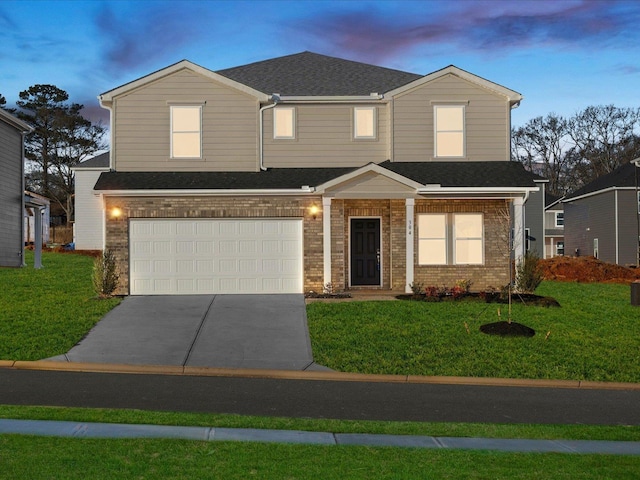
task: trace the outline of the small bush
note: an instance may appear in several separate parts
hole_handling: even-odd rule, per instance
[[[93,273],[92,279],[95,292],[101,297],[106,298],[111,296],[118,286],[119,276],[117,269],[115,256],[112,251],[106,249],[101,255],[94,260]]]
[[[409,286],[413,294],[413,295],[418,296],[424,294],[424,287],[422,283],[417,282],[413,282],[409,284]]]
[[[533,252],[526,252],[526,254],[516,267],[516,288],[519,293],[533,293],[543,280],[543,271],[540,265],[538,255]]]

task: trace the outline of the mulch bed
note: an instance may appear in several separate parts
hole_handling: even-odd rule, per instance
[[[491,292],[469,292],[457,297],[452,295],[436,296],[428,296],[424,294],[417,295],[413,294],[409,294],[397,295],[396,298],[402,300],[422,301],[429,302],[454,301],[481,301],[488,303],[508,304],[508,298],[504,297],[499,293]],[[512,296],[512,304],[519,303],[526,305],[553,307],[559,307],[560,305],[554,298],[541,296],[533,294],[514,294]]]
[[[480,331],[485,334],[502,336],[532,337],[535,335],[535,330],[531,329],[531,328],[516,322],[501,321],[483,325],[480,327]]]

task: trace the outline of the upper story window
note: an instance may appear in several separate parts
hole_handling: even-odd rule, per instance
[[[376,129],[376,107],[354,107],[354,139],[375,139],[377,134]]]
[[[564,225],[564,212],[555,212],[555,227],[563,227]]]
[[[201,129],[202,105],[192,106],[181,106],[176,105],[171,107],[171,158],[202,158],[202,152]]]
[[[274,139],[295,139],[295,108],[291,107],[277,107],[273,110],[274,130]]]
[[[464,105],[435,105],[434,110],[435,146],[435,157],[465,157],[465,109]]]

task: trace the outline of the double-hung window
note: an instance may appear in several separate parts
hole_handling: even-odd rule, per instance
[[[202,130],[202,105],[173,105],[171,109],[171,158],[202,158],[202,140],[201,136]]]
[[[376,129],[376,107],[355,107],[353,116],[354,122],[354,126],[353,130],[354,134],[354,139],[375,139],[377,134]]]
[[[441,214],[418,214],[418,262],[422,265],[471,265],[484,264],[484,246],[483,215],[479,213]]]
[[[556,212],[555,215],[555,227],[563,227],[564,225],[564,213],[562,212]]]
[[[435,157],[465,157],[465,105],[434,105],[435,151]]]
[[[273,110],[274,132],[274,139],[295,139],[295,108],[291,107],[277,107]]]

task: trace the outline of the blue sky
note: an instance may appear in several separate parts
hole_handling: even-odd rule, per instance
[[[636,0],[530,0],[317,1],[305,0],[279,1],[97,1],[1,1],[0,6],[0,93],[13,105],[20,92],[37,83],[52,84],[67,91],[74,102],[84,103],[88,117],[102,120],[108,126],[108,113],[98,107],[96,95],[186,58],[213,71],[306,50],[422,74],[426,74],[452,64],[524,94],[522,105],[513,112],[513,124],[518,127],[533,117],[553,112],[569,116],[589,105],[613,104],[619,107],[640,107],[640,3]]]

